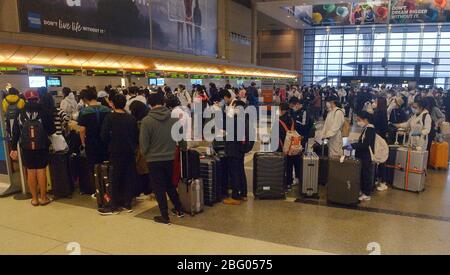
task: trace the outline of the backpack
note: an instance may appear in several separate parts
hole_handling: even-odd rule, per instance
[[[15,102],[11,102],[7,101],[8,104],[6,112],[6,118],[9,119],[14,119],[17,112],[17,110],[19,110],[18,104],[21,99],[19,97]]]
[[[372,161],[377,164],[385,164],[389,157],[389,146],[385,139],[383,139],[380,135],[376,134],[374,150],[374,152],[370,146],[369,145],[369,149]]]
[[[280,120],[280,123],[286,132],[286,137],[284,143],[280,140],[281,146],[282,144],[284,154],[288,156],[294,156],[299,155],[302,151],[303,149],[301,144],[302,140],[302,138],[295,129],[295,124],[293,120],[292,122],[292,126],[290,130],[289,130],[287,126],[284,122]]]
[[[21,147],[26,150],[34,151],[43,150],[47,150],[49,145],[49,140],[46,132],[43,125],[42,120],[37,113],[31,113],[25,112],[20,115],[20,122],[22,127],[21,131],[20,142]]]
[[[342,137],[349,137],[350,135],[351,130],[351,126],[349,120],[345,118],[345,113],[342,109],[338,109],[336,112],[340,110],[341,111],[344,113],[344,122],[341,131]]]

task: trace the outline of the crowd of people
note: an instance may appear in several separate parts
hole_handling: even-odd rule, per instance
[[[108,86],[100,92],[94,87],[87,87],[78,93],[66,87],[62,91],[64,98],[57,107],[53,97],[45,88],[21,92],[11,87],[4,96],[2,107],[6,117],[7,128],[11,138],[11,159],[18,160],[20,146],[23,164],[27,169],[27,180],[32,197],[31,204],[35,206],[45,206],[52,202],[47,195],[46,168],[51,157],[51,137],[55,135],[64,136],[67,140],[71,153],[85,155],[91,184],[85,185],[80,184],[80,192],[89,195],[96,194],[93,181],[95,165],[109,161],[113,167],[111,206],[98,209],[101,215],[115,215],[122,211],[132,212],[132,200],[139,195],[155,193],[161,215],[154,218],[157,223],[170,224],[169,212],[182,218],[184,213],[176,188],[173,182],[174,162],[178,144],[170,137],[172,128],[178,119],[172,118],[172,111],[178,108],[190,109],[194,102],[201,102],[203,108],[213,106],[226,112],[226,107],[234,108],[259,105],[260,91],[254,82],[248,87],[233,88],[229,83],[219,90],[213,82],[208,86],[195,85],[189,90],[181,84],[173,90],[169,87],[144,88],[133,85],[128,88]],[[386,167],[382,164],[375,167],[371,157],[370,149],[374,150],[376,133],[390,144],[395,142],[398,129],[407,129],[416,145],[429,149],[443,122],[448,121],[450,114],[450,94],[441,89],[411,89],[381,86],[369,87],[354,87],[350,86],[330,87],[289,85],[275,90],[273,104],[279,106],[280,121],[284,127],[279,127],[280,141],[284,141],[289,129],[295,129],[302,138],[302,146],[306,149],[308,140],[314,137],[319,144],[327,143],[329,157],[341,157],[345,150],[356,151],[356,157],[361,160],[363,171],[375,171],[371,173],[362,173],[360,201],[370,200],[375,184],[379,191],[387,191],[386,176]],[[244,156],[252,150],[252,145],[235,140],[224,143],[224,152],[228,160],[228,173],[233,193],[223,201],[228,205],[238,205],[247,200],[247,184],[244,165]],[[300,175],[301,155],[286,156],[286,190],[290,189]],[[344,146],[342,130],[348,121],[351,125],[355,121],[362,130],[361,137],[350,145]],[[316,131],[317,122],[324,120],[323,129]],[[169,211],[166,194],[175,208]],[[283,152],[281,143],[278,151]]]

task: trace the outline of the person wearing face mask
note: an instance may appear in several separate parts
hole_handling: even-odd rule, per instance
[[[395,97],[388,109],[389,118],[388,120],[390,125],[393,125],[407,122],[408,121],[408,117],[406,113],[403,108],[400,107],[405,103],[401,97]],[[389,127],[388,140],[388,144],[394,144],[397,131],[397,127]]]
[[[344,150],[355,150],[355,155],[361,162],[361,168],[363,172],[361,174],[361,192],[359,200],[362,201],[370,201],[373,190],[374,182],[374,165],[371,156],[370,149],[375,150],[375,146],[376,132],[375,128],[372,123],[371,125],[372,115],[364,111],[357,115],[357,125],[363,129],[359,141],[348,146],[344,147]]]
[[[343,145],[342,129],[345,121],[345,111],[338,107],[339,98],[335,96],[331,96],[326,99],[326,107],[328,112],[323,128],[321,135],[321,140],[328,140],[329,153],[329,157],[339,157],[343,155],[342,147]]]
[[[429,150],[428,145],[429,135],[432,129],[432,120],[431,116],[426,108],[427,106],[426,101],[422,100],[417,100],[412,106],[413,116],[405,123],[396,124],[395,126],[398,128],[404,128],[410,130],[410,137],[412,140],[411,145],[421,148],[425,150]]]
[[[312,128],[314,123],[314,121],[310,113],[305,107],[307,105],[305,100],[299,100],[296,98],[292,98],[289,102],[290,114],[294,121],[296,126],[295,127],[296,131],[302,136],[302,145],[304,149],[307,142]]]

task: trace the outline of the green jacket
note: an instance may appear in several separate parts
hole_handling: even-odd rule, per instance
[[[165,107],[159,107],[150,111],[147,117],[143,119],[141,126],[140,137],[140,144],[141,150],[147,162],[155,162],[170,161],[174,160],[176,148],[176,144],[171,135],[172,127],[177,121],[177,119],[171,117],[171,111]]]

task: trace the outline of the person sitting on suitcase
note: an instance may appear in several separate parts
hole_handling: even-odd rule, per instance
[[[280,116],[279,121],[280,119],[279,136],[280,144],[277,152],[283,152],[283,142],[285,141],[287,133],[286,129],[292,129],[292,124],[296,124],[294,119],[289,111],[289,105],[283,102],[280,106]],[[293,177],[293,173],[295,170],[295,175],[298,180],[300,177],[300,171],[301,159],[300,154],[293,156],[286,156],[286,167],[285,171],[286,183],[285,189],[289,191],[291,190],[294,183]],[[294,97],[290,101],[294,101],[298,102],[298,99]]]
[[[138,142],[138,129],[136,119],[125,111],[126,99],[124,95],[117,94],[112,99],[112,104],[114,112],[107,115],[104,120],[101,131],[101,138],[108,145],[110,157],[110,164],[112,169],[111,190],[111,208],[99,209],[100,214],[104,215],[111,214],[123,210],[129,213],[132,213],[132,200],[134,193],[134,186],[137,179],[136,172],[136,165],[135,154]]]
[[[141,124],[139,144],[142,152],[148,164],[150,175],[150,179],[160,210],[161,215],[154,218],[155,223],[170,224],[169,214],[166,193],[175,207],[171,212],[180,218],[184,218],[184,213],[178,193],[172,181],[173,171],[173,167],[177,143],[171,138],[172,129],[177,120],[171,117],[171,112],[164,104],[164,95],[157,93],[151,93],[148,99],[151,109],[147,117],[143,119]]]
[[[47,185],[46,168],[49,164],[49,152],[50,142],[48,137],[54,134],[56,131],[52,115],[44,109],[39,101],[40,97],[37,91],[30,90],[23,93],[26,100],[25,106],[15,118],[12,135],[12,150],[9,156],[14,160],[18,160],[18,154],[17,147],[20,143],[21,154],[23,166],[27,168],[27,181],[32,197],[31,205],[35,206],[43,206],[48,205],[51,201],[47,196]]]
[[[361,201],[370,201],[371,197],[374,187],[374,182],[375,170],[370,151],[369,147],[374,151],[376,135],[376,131],[373,124],[371,124],[373,117],[372,115],[365,111],[362,111],[357,117],[357,125],[363,129],[359,139],[357,143],[351,144],[343,149],[350,151],[355,150],[356,152],[355,156],[361,161],[361,167],[362,171],[361,176],[361,189],[362,193],[359,199]]]

